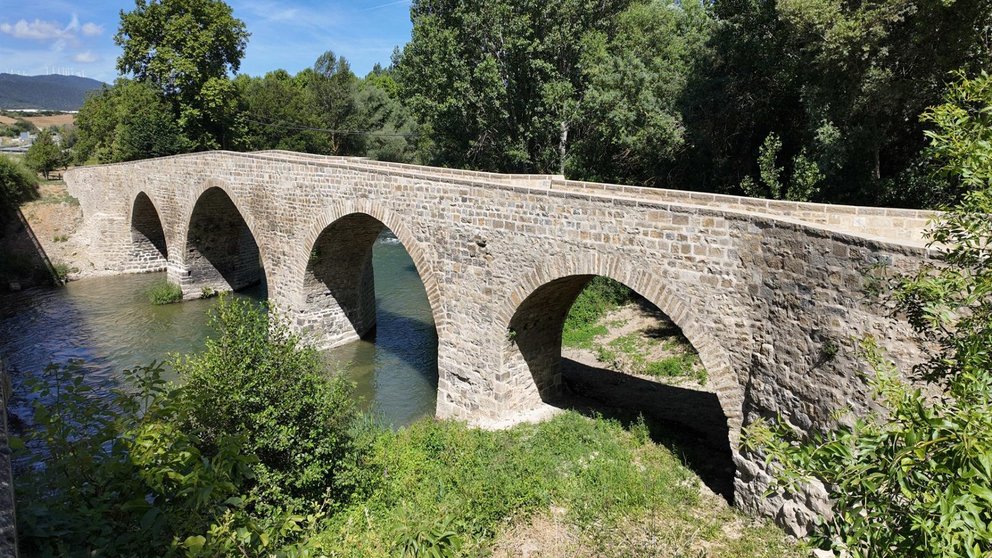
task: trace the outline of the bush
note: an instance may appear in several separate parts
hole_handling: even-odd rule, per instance
[[[18,526],[23,555],[77,555],[300,556],[330,509],[339,506],[350,491],[337,477],[346,455],[360,461],[361,453],[350,452],[355,408],[344,379],[322,375],[319,357],[275,322],[270,329],[267,315],[250,302],[222,299],[211,320],[220,335],[208,341],[206,350],[173,363],[183,382],[182,388],[162,381],[160,365],[126,371],[123,386],[90,383],[78,364],[49,367],[41,378],[29,382],[35,413],[26,444],[14,438],[11,445],[27,453],[17,479]]]
[[[0,155],[0,210],[17,207],[23,201],[37,196],[36,190],[38,183],[37,176],[20,163],[6,156]]]
[[[236,434],[245,438],[245,451],[258,457],[254,470],[255,493],[266,503],[283,506],[327,499],[345,501],[351,489],[348,483],[339,481],[337,474],[343,461],[353,447],[350,430],[358,415],[352,396],[351,385],[340,375],[327,376],[320,355],[313,349],[305,346],[277,319],[272,320],[251,301],[222,297],[211,320],[219,336],[208,341],[203,352],[180,359],[173,364],[185,383],[180,393],[182,430],[195,434],[210,449],[227,434]]]
[[[161,280],[153,284],[147,291],[147,295],[151,303],[155,305],[162,305],[180,302],[183,298],[182,288],[177,284],[165,280]]]

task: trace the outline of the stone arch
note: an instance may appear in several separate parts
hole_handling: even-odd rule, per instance
[[[225,182],[214,179],[208,179],[190,192],[188,202],[183,209],[181,222],[185,225],[178,230],[176,245],[185,247],[181,257],[176,259],[182,268],[179,279],[187,298],[199,295],[202,290],[221,291],[236,290],[259,283],[264,279],[265,261],[264,244],[256,231],[260,232],[251,213],[244,211],[237,201],[237,196]]]
[[[340,202],[319,212],[304,228],[297,246],[298,251],[289,268],[293,297],[289,304],[299,312],[306,312],[308,294],[307,281],[313,250],[324,233],[336,225],[348,226],[361,237],[352,246],[355,250],[352,256],[365,258],[379,232],[384,227],[390,229],[409,254],[424,287],[439,338],[445,329],[446,320],[442,304],[441,288],[433,264],[433,260],[399,215],[376,204],[361,199]],[[351,280],[359,280],[363,275],[367,278],[361,290],[366,298],[371,296],[373,303],[370,309],[368,302],[363,303],[367,311],[372,311],[374,320],[374,285],[371,281],[371,259],[361,262],[360,274]],[[368,327],[368,317],[363,320],[349,320],[354,329],[350,335],[351,340],[365,333],[360,330]],[[361,322],[355,328],[355,321]]]
[[[591,255],[583,258],[560,258],[541,266],[524,277],[512,291],[497,313],[497,321],[515,341],[506,345],[513,346],[525,341],[525,332],[511,330],[518,312],[544,308],[540,314],[533,314],[532,327],[550,326],[548,337],[537,341],[551,344],[554,352],[536,358],[560,360],[561,324],[575,298],[593,276],[605,276],[624,284],[653,304],[670,318],[695,348],[709,376],[709,389],[715,393],[726,418],[731,451],[738,453],[743,418],[744,393],[726,350],[693,313],[685,299],[677,295],[666,285],[668,281],[642,267],[613,256]],[[541,405],[541,389],[555,389],[556,378],[533,378],[530,361],[525,364],[527,370],[520,370],[521,361],[515,362],[505,351],[499,377],[509,386],[505,390],[508,396],[522,402],[523,407]]]
[[[138,191],[132,198],[132,202],[129,210],[128,219],[130,234],[130,250],[126,264],[127,271],[141,272],[159,271],[166,268],[169,255],[167,239],[161,217],[156,205],[145,191]]]

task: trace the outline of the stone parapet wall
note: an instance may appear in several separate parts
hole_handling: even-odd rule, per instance
[[[140,193],[148,196],[161,218],[171,278],[190,272],[193,234],[210,228],[194,226],[194,209],[201,198],[224,192],[254,238],[269,287],[270,300],[301,328],[331,344],[362,335],[370,325],[372,283],[368,266],[372,238],[381,225],[390,228],[408,251],[424,284],[438,330],[438,414],[493,427],[548,414],[547,394],[556,390],[561,321],[585,276],[604,275],[628,285],[671,317],[698,351],[725,417],[737,469],[736,501],[746,508],[777,514],[788,502],[762,497],[767,477],[762,465],[739,450],[740,428],[758,416],[780,415],[801,431],[831,424],[835,410],[847,406],[862,410],[869,404],[855,342],[873,334],[898,362],[909,366],[920,358],[909,327],[865,293],[866,273],[877,264],[908,272],[934,256],[915,239],[929,215],[923,212],[792,203],[565,181],[552,176],[502,175],[276,152],[249,154],[214,152],[71,170],[64,176],[72,194],[80,200],[92,248],[105,254],[107,270],[127,270],[132,249],[131,208]],[[322,253],[334,264],[320,264]]]

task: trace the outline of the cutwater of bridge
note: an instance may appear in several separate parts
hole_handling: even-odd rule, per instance
[[[243,153],[213,152],[70,170],[64,178],[84,211],[83,233],[105,272],[132,272],[165,269],[189,299],[207,292],[241,287],[266,278],[270,299],[299,330],[325,347],[353,340],[374,328],[375,308],[371,247],[384,226],[392,230],[410,254],[425,285],[438,332],[438,415],[494,427],[547,416],[560,384],[561,324],[576,296],[593,276],[607,276],[626,284],[669,316],[698,351],[725,419],[736,470],[734,500],[743,507],[783,516],[802,515],[817,502],[763,497],[768,478],[760,462],[739,448],[741,428],[756,417],[779,415],[802,432],[831,423],[836,408],[864,409],[869,403],[854,340],[872,334],[902,363],[919,358],[908,327],[865,293],[865,271],[881,263],[897,271],[915,269],[930,255],[919,240],[929,216],[925,212],[794,203],[568,181],[552,176],[491,174],[280,152]]]

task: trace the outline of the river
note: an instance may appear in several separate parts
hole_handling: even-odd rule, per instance
[[[164,273],[91,278],[73,282],[59,289],[34,289],[0,295],[0,352],[12,366],[15,397],[13,411],[19,415],[27,411],[22,388],[25,378],[38,374],[50,363],[65,363],[73,359],[83,360],[82,372],[94,380],[114,380],[128,367],[168,359],[170,355],[199,350],[211,332],[207,317],[216,300],[196,300],[161,306],[151,305],[145,293],[150,285],[164,278]],[[435,413],[437,380],[437,338],[430,307],[421,281],[407,252],[398,241],[385,235],[373,247],[377,308],[377,325],[374,342],[367,339],[324,351],[329,371],[343,370],[356,384],[362,407],[380,417],[387,424],[398,427]],[[265,284],[236,294],[260,300],[265,298]]]

